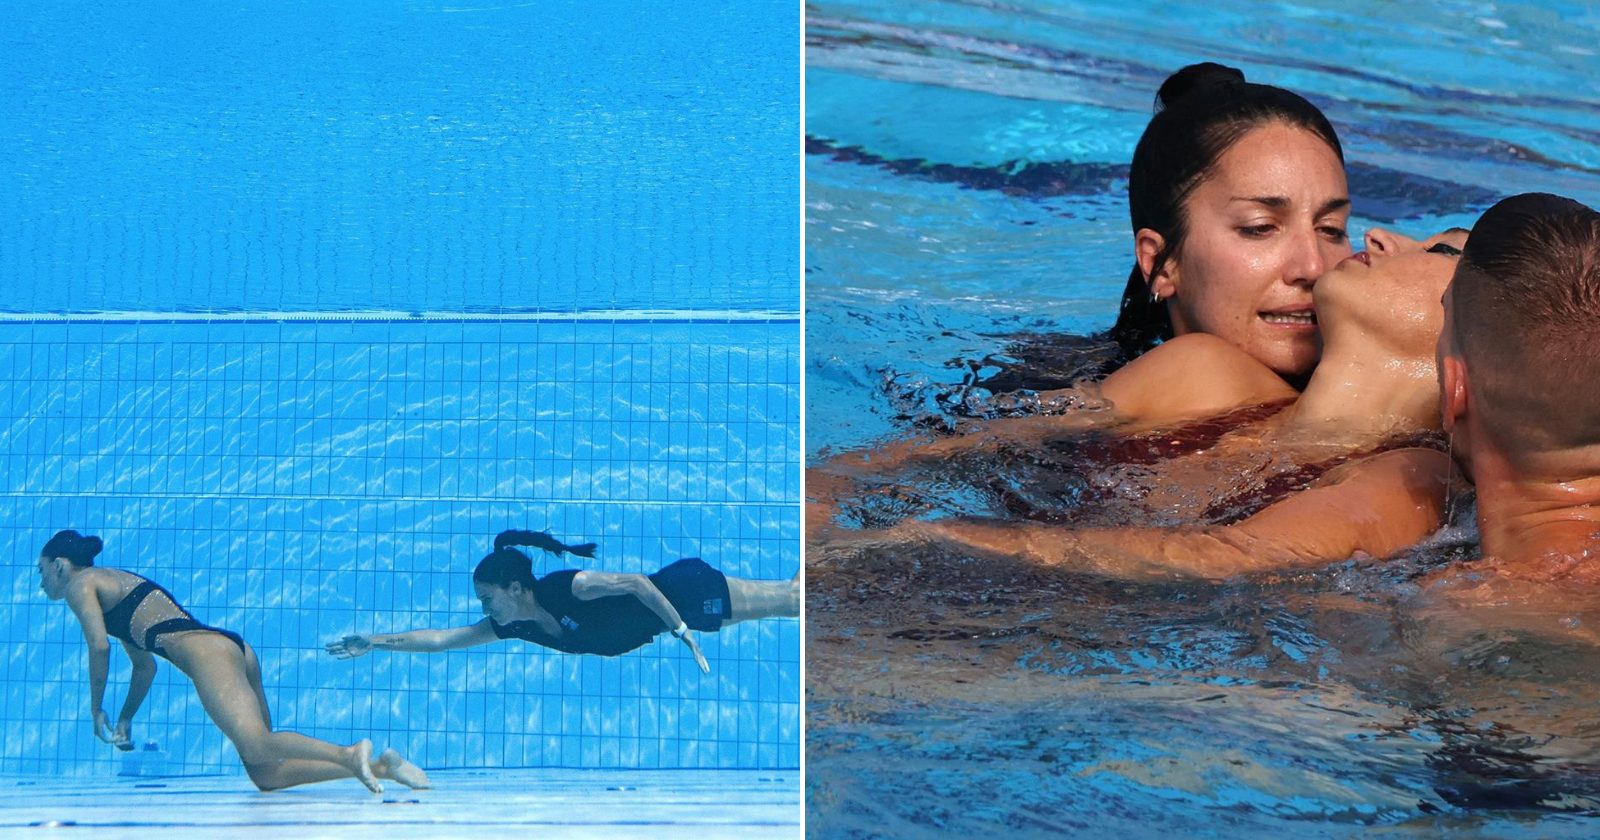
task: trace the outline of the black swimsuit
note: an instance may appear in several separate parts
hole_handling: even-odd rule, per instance
[[[177,602],[168,591],[154,582],[132,573],[126,572],[140,581],[109,610],[103,613],[105,629],[108,635],[128,643],[134,647],[169,659],[160,641],[162,635],[173,633],[200,630],[218,633],[230,639],[244,652],[245,644],[238,634],[200,623]]]
[[[503,624],[491,620],[492,628],[498,638],[516,638],[565,652],[616,656],[641,647],[667,629],[660,617],[632,595],[609,596],[583,601],[572,595],[572,581],[579,570],[568,569],[551,573],[534,581],[534,595],[539,605],[555,617],[562,630],[557,636],[546,632],[533,620],[515,621]],[[726,576],[696,557],[679,560],[648,576],[692,630],[716,632],[724,621],[732,616]]]

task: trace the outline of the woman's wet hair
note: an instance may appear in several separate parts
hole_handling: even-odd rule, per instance
[[[559,556],[565,553],[592,558],[597,547],[596,543],[572,544],[565,544],[544,531],[536,531],[509,529],[502,532],[495,537],[494,546],[497,550],[509,546],[525,546],[534,547]]]
[[[525,588],[532,587],[534,580],[530,558],[515,547],[520,546],[535,547],[558,556],[564,553],[571,553],[578,556],[594,557],[595,543],[566,544],[544,532],[511,529],[497,535],[494,542],[494,551],[482,559],[474,571],[473,581],[504,587],[513,582],[521,583]]]
[[[76,566],[85,567],[93,566],[95,557],[103,550],[103,542],[98,536],[85,536],[74,530],[63,530],[56,533],[41,550],[41,555],[49,558],[64,557]]]
[[[505,588],[514,582],[519,583],[525,588],[532,588],[535,582],[530,557],[513,547],[503,547],[496,549],[482,559],[475,569],[473,575],[474,582]]]
[[[1247,133],[1263,125],[1279,123],[1307,130],[1324,140],[1343,163],[1342,147],[1332,126],[1317,107],[1299,95],[1279,87],[1247,82],[1241,70],[1209,62],[1185,66],[1167,79],[1157,93],[1155,113],[1136,147],[1129,175],[1129,207],[1133,231],[1149,228],[1162,236],[1165,243],[1152,264],[1151,277],[1180,251],[1188,231],[1183,205],[1194,189],[1208,177],[1223,154]],[[1124,292],[1117,321],[1108,334],[1130,361],[1174,334],[1166,304],[1151,299],[1148,281],[1136,261]]]

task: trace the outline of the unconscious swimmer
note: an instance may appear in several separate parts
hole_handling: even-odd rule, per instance
[[[567,546],[543,532],[508,530],[495,537],[495,550],[481,560],[472,576],[486,618],[470,626],[442,630],[422,629],[390,634],[350,635],[325,647],[338,658],[353,658],[377,649],[404,652],[440,652],[515,638],[564,652],[617,656],[649,644],[659,633],[668,632],[688,647],[702,672],[711,670],[692,632],[716,632],[728,624],[774,617],[799,617],[801,593],[798,573],[788,581],[741,579],[727,576],[695,557],[679,560],[650,575],[612,573],[567,569],[534,578],[530,558],[515,546],[533,546],[557,555],[566,552],[591,557],[595,545]]]
[[[52,600],[65,599],[79,621],[89,650],[90,706],[95,736],[124,750],[132,749],[131,722],[148,692],[156,671],[155,655],[167,659],[191,679],[207,714],[235,747],[252,781],[263,791],[354,776],[375,793],[383,791],[380,779],[391,779],[412,788],[429,788],[427,774],[390,748],[374,759],[368,738],[344,748],[296,733],[273,730],[256,653],[238,634],[199,623],[162,586],[131,572],[93,565],[104,544],[99,538],[64,529],[53,536],[42,549],[38,562],[43,592]],[[114,727],[102,708],[109,665],[109,638],[119,639],[133,667],[127,696]]]
[[[1229,524],[1198,528],[1067,528],[1044,524],[951,519],[904,523],[884,532],[839,533],[838,542],[856,545],[884,540],[932,541],[987,555],[1020,556],[1032,561],[1118,576],[1183,575],[1218,578],[1248,571],[1342,560],[1358,552],[1382,557],[1413,544],[1439,527],[1445,504],[1450,458],[1436,447],[1384,444],[1439,425],[1434,348],[1444,316],[1440,300],[1467,237],[1454,229],[1420,243],[1378,230],[1368,237],[1368,250],[1343,261],[1317,281],[1314,297],[1325,346],[1322,360],[1299,397],[1270,367],[1234,347],[1201,333],[1172,340],[1115,374],[1158,395],[1179,378],[1231,395],[1242,405],[1262,403],[1286,406],[1261,422],[1267,427],[1239,435],[1232,447],[1268,452],[1299,440],[1337,440],[1344,453],[1310,475],[1298,464],[1287,473],[1295,482],[1265,482],[1231,508],[1238,516]],[[1240,480],[1237,472],[1218,469],[1215,456],[1231,446],[1226,437],[1208,451],[1173,462],[1183,470],[1166,469],[1156,486],[1186,485],[1191,499],[1215,500]],[[1040,446],[1045,441],[1008,433],[1005,446]]]

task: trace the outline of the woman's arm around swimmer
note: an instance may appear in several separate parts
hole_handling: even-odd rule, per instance
[[[1243,573],[1314,565],[1342,560],[1359,553],[1381,557],[1410,546],[1440,526],[1449,456],[1429,449],[1404,449],[1381,454],[1331,472],[1326,482],[1283,499],[1237,524],[1197,529],[1146,529],[1134,528],[1073,530],[1032,523],[1013,524],[955,520],[907,523],[889,531],[911,539],[947,544],[985,555],[1018,557],[1035,563],[1124,578],[1162,578],[1175,576],[1221,579]]]
[[[692,634],[676,609],[655,584],[646,575],[581,571],[572,578],[571,589],[573,597],[585,601],[610,596],[626,595],[635,597],[662,620],[673,636],[681,640],[690,649],[702,673],[710,673],[709,665]]]
[[[398,633],[369,635],[353,634],[326,645],[327,652],[342,660],[361,656],[375,649],[398,652],[433,653],[475,646],[498,641],[488,618],[469,626],[441,630],[427,629],[410,630]]]
[[[806,524],[808,540],[823,539],[838,511],[839,501],[857,491],[853,478],[888,477],[918,462],[939,462],[962,455],[1003,448],[1028,450],[1047,440],[1068,433],[1117,428],[1131,433],[1172,423],[1218,415],[1234,409],[1294,398],[1298,393],[1268,367],[1220,338],[1200,332],[1172,338],[1107,377],[1099,386],[1101,396],[1110,401],[1110,410],[995,420],[969,434],[940,440],[899,442],[867,452],[846,452],[807,472]]]

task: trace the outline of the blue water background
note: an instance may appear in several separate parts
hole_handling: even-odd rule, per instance
[[[538,311],[685,309],[798,311],[798,22],[793,6],[772,2],[420,2],[149,4],[111,1],[84,5],[8,4],[0,34],[0,213],[0,312],[361,310]]]
[[[33,557],[55,528],[76,526],[107,540],[102,563],[135,571],[164,584],[203,621],[239,632],[258,650],[276,725],[342,743],[370,735],[426,766],[794,767],[799,749],[799,624],[791,619],[738,625],[702,639],[713,673],[702,676],[682,645],[670,639],[618,658],[571,656],[512,641],[439,655],[373,655],[346,663],[326,655],[321,646],[347,633],[464,626],[482,619],[469,574],[498,531],[511,526],[547,529],[571,542],[599,542],[597,559],[535,555],[536,574],[571,567],[647,573],[681,557],[699,556],[732,576],[787,579],[798,567],[799,360],[792,325],[356,324],[47,324],[0,330],[0,405],[7,405],[0,532],[8,571],[0,634],[7,641],[0,710],[9,732],[0,749],[4,772],[98,772],[118,768],[116,753],[90,736],[83,638],[69,609],[40,594]],[[137,738],[154,740],[173,756],[172,772],[237,772],[238,765],[181,674],[166,665],[135,725]],[[128,668],[116,646],[107,710],[119,709]]]
[[[121,771],[123,756],[91,737],[83,640],[68,609],[40,594],[33,558],[53,530],[71,526],[106,538],[103,561],[166,584],[201,620],[240,632],[259,652],[275,725],[345,744],[368,735],[428,767],[798,767],[800,626],[793,619],[754,623],[703,636],[709,677],[671,639],[615,659],[561,655],[513,641],[439,655],[333,660],[321,646],[345,633],[469,625],[481,618],[469,573],[500,529],[522,526],[601,546],[597,559],[534,557],[538,573],[570,566],[639,573],[694,555],[734,576],[786,579],[799,568],[799,18],[783,3],[253,3],[196,7],[103,2],[11,5],[0,16],[0,215],[0,505],[3,560],[0,772],[99,775]],[[164,773],[240,773],[238,761],[177,670],[164,664],[133,731],[165,752]],[[128,666],[115,650],[106,709],[119,709]]]

